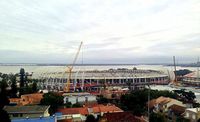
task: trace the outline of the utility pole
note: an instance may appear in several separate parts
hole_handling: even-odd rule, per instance
[[[199,63],[199,58],[198,56],[197,67],[197,81],[199,81],[199,67],[200,61]]]
[[[148,90],[148,122],[150,121],[150,105],[149,107],[150,101],[150,85],[149,84],[147,85],[149,89]]]
[[[173,57],[174,69],[175,79],[174,81],[176,84],[177,80],[176,67],[176,60],[174,55]]]

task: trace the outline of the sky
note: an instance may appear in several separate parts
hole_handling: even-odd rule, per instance
[[[172,63],[172,56],[176,56],[178,62],[181,63],[195,62],[200,53],[200,0],[0,0],[0,63],[71,63],[73,60],[81,41],[83,41],[83,45],[81,49],[77,63],[111,64],[112,63],[130,64],[143,63]]]

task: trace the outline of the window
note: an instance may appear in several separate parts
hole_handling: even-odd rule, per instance
[[[196,119],[196,117],[194,113],[192,116],[192,119]]]
[[[189,117],[189,113],[186,113],[186,117],[188,118]]]

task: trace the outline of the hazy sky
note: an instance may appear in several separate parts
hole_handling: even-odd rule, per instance
[[[200,0],[0,0],[0,63],[71,63],[72,60],[81,41],[84,43],[82,53],[80,53],[78,63],[80,63],[82,58],[84,63],[164,63],[172,62],[172,56],[175,55],[180,63],[187,62],[191,62],[196,60],[200,53]]]

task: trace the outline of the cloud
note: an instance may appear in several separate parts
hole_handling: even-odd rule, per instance
[[[161,0],[146,0],[142,1],[134,0],[111,0],[107,1],[93,0],[84,1],[78,0],[56,0],[44,0],[40,1],[36,0],[29,1],[25,0],[0,0],[0,56],[3,57],[2,63],[11,62],[21,62],[28,63],[39,62],[70,63],[74,56],[81,41],[85,42],[84,43],[83,47],[85,62],[94,63],[98,62],[100,63],[125,62],[129,63],[140,62],[153,62],[154,59],[157,63],[162,60],[168,62],[170,61],[172,55],[185,56],[185,60],[183,57],[183,62],[199,55],[199,48],[198,46],[200,37],[198,36],[200,32],[200,0]],[[25,58],[30,55],[34,55],[33,58]]]

